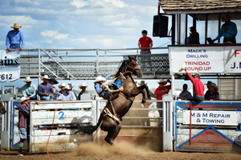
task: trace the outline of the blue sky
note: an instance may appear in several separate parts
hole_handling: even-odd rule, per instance
[[[99,48],[103,49],[114,48],[137,48],[138,39],[141,37],[141,32],[144,28],[148,31],[148,35],[153,39],[153,47],[167,46],[168,38],[164,38],[152,37],[153,16],[157,14],[158,4],[158,0],[43,0],[39,1],[33,0],[6,0],[1,2],[0,9],[0,49],[5,49],[5,38],[8,31],[12,29],[9,27],[16,23],[22,26],[21,31],[23,32],[25,39],[25,49],[33,49],[37,48],[52,49],[88,49]],[[23,80],[20,80],[10,84],[20,86],[24,85]],[[86,81],[72,81],[78,90],[78,85]],[[157,83],[148,82],[151,88],[157,88]],[[93,89],[92,81],[89,82],[90,89]],[[182,80],[177,87],[181,88],[183,82]],[[36,79],[33,83],[37,83]]]

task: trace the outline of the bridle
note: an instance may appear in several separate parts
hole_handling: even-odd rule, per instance
[[[135,66],[130,66],[129,63],[128,65],[126,60],[125,64],[125,68],[124,73],[131,72],[131,74],[134,70],[138,70],[141,69],[139,65],[140,64],[133,65]],[[129,69],[129,70],[128,71],[128,69]]]

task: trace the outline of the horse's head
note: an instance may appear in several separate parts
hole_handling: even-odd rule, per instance
[[[142,77],[142,72],[141,68],[138,63],[136,57],[136,56],[133,58],[129,56],[129,58],[128,56],[129,60],[125,61],[127,69],[125,70],[132,72],[132,74],[136,75],[139,79],[140,78]]]

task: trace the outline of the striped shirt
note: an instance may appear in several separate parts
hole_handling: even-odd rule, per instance
[[[26,106],[22,104],[19,108],[19,128],[28,128],[29,119],[29,115],[30,111],[29,113],[30,107],[30,105],[28,105]]]

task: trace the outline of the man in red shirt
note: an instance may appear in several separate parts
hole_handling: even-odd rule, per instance
[[[138,46],[141,50],[140,54],[151,54],[150,48],[151,49],[153,45],[153,42],[151,38],[149,37],[147,37],[147,32],[148,31],[144,30],[142,32],[142,36],[144,36],[140,38],[138,42]]]
[[[191,81],[193,83],[195,92],[193,98],[188,100],[199,102],[200,102],[204,100],[204,84],[202,83],[200,79],[200,76],[197,72],[194,76],[194,77],[189,73],[188,72],[186,68],[185,69],[187,75]]]
[[[165,81],[162,81],[158,82],[159,86],[155,91],[154,94],[156,95],[156,99],[158,100],[162,100],[162,96],[169,93],[170,88],[171,90],[171,85],[169,85],[165,86],[167,83],[168,82],[171,84],[171,81],[169,80]],[[157,107],[158,109],[162,109],[163,107],[163,103],[161,102],[157,102]],[[162,110],[158,110],[158,111],[160,115],[160,117],[162,117],[163,113]],[[158,124],[159,126],[162,122],[162,120],[161,118],[159,122]]]

